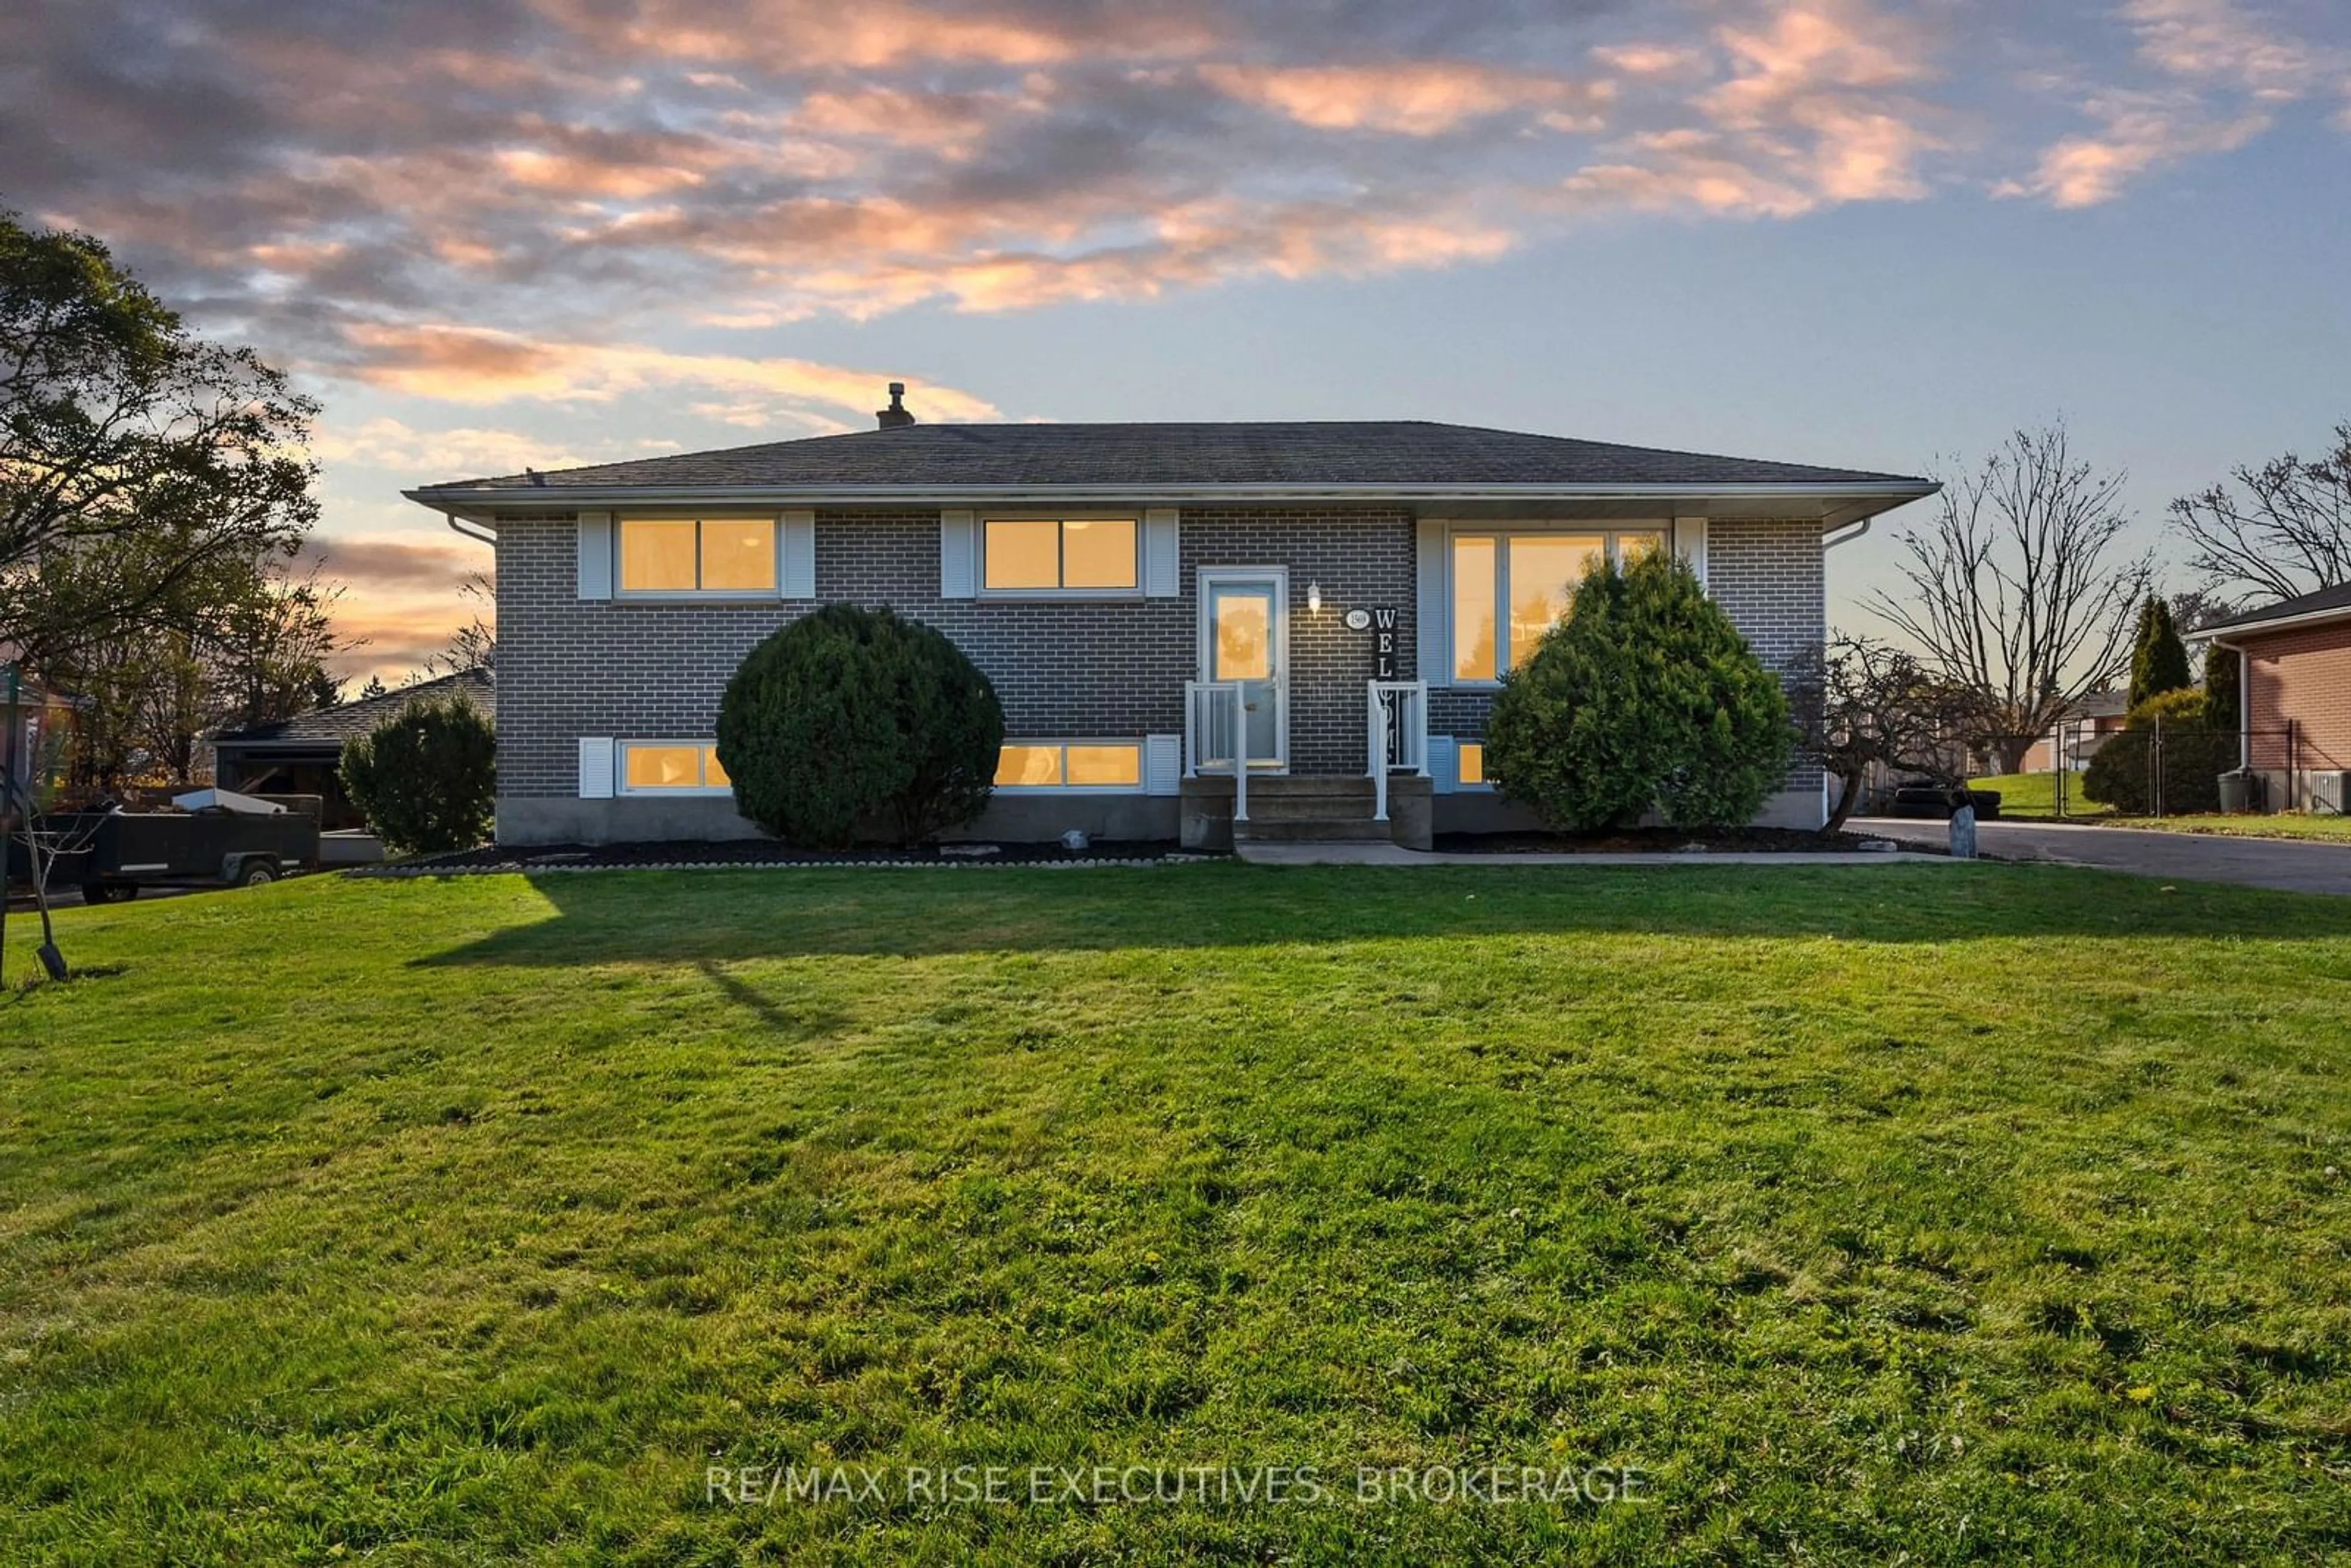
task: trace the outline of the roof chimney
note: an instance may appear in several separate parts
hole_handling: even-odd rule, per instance
[[[891,401],[888,408],[876,412],[877,428],[885,429],[911,425],[916,423],[915,416],[904,406],[903,398],[905,389],[904,382],[893,382],[887,384]]]

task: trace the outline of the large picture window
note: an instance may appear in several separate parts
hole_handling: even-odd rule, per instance
[[[984,521],[982,586],[990,592],[1134,592],[1138,587],[1137,525],[1134,517],[1037,519],[992,517]]]
[[[714,793],[731,790],[731,781],[720,764],[713,743],[691,741],[622,742],[620,780],[623,793]]]
[[[1025,740],[1008,743],[1001,749],[995,784],[999,789],[1136,789],[1142,785],[1142,747],[1136,742]]]
[[[1452,675],[1458,682],[1492,682],[1526,661],[1543,634],[1568,612],[1576,585],[1593,562],[1612,552],[1621,566],[1662,545],[1661,528],[1606,532],[1509,530],[1456,533],[1451,539],[1452,603]]]
[[[628,593],[773,594],[777,589],[776,524],[769,518],[702,519],[625,518],[619,523],[620,589]]]

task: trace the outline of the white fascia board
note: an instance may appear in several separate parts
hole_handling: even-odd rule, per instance
[[[2241,651],[2239,640],[2250,636],[2262,636],[2351,620],[2351,604],[2262,621],[2248,622],[2228,626],[2212,628],[2192,634],[2234,651]]]
[[[742,507],[989,505],[1073,503],[1143,506],[1278,501],[1401,501],[1411,502],[1642,500],[1676,502],[1695,507],[1716,501],[1772,501],[1805,504],[1843,523],[1937,493],[1940,486],[1924,482],[1793,486],[1785,484],[1708,486],[1679,485],[1563,486],[1545,484],[1445,485],[1212,485],[1123,488],[1098,486],[871,486],[845,490],[837,486],[653,487],[595,486],[403,491],[404,497],[458,520],[495,528],[496,509],[551,510],[691,505]]]

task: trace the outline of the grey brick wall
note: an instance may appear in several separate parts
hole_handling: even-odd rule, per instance
[[[1820,646],[1825,622],[1825,582],[1820,524],[1808,520],[1778,521],[1717,519],[1708,524],[1708,583],[1709,592],[1767,666],[1786,677]],[[1470,739],[1482,737],[1492,698],[1483,690],[1445,690],[1431,693],[1430,733]],[[1816,763],[1801,761],[1787,781],[1789,789],[1819,789],[1822,778]]]
[[[1413,527],[1402,507],[1187,509],[1182,514],[1181,598],[1071,602],[940,599],[938,512],[822,511],[815,523],[816,586],[820,601],[886,605],[941,629],[997,684],[1011,734],[1044,737],[1181,733],[1183,683],[1196,677],[1196,573],[1202,566],[1287,566],[1290,585],[1291,764],[1300,772],[1357,772],[1364,767],[1364,684],[1374,671],[1370,634],[1345,632],[1340,616],[1350,606],[1395,605],[1407,674],[1413,641]],[[576,580],[576,522],[570,513],[501,520],[498,549],[500,794],[561,799],[576,795],[578,737],[690,737],[710,735],[722,687],[753,644],[811,607],[807,603],[690,604],[579,600]],[[1321,616],[1306,612],[1307,588],[1319,580],[1324,595]]]
[[[1196,676],[1196,574],[1203,566],[1287,566],[1290,587],[1291,766],[1300,772],[1355,773],[1364,766],[1364,684],[1374,673],[1371,635],[1343,629],[1345,609],[1385,604],[1397,608],[1401,675],[1413,675],[1415,636],[1414,527],[1409,508],[1400,507],[1185,509],[1182,513],[1181,598],[1071,602],[940,599],[937,511],[821,511],[816,519],[816,583],[820,601],[890,606],[943,630],[995,681],[1014,736],[1106,737],[1182,732],[1182,685]],[[809,603],[711,604],[582,601],[577,597],[574,516],[554,513],[501,520],[498,549],[500,792],[507,797],[569,798],[577,793],[577,737],[587,735],[647,738],[709,736],[723,685],[753,644],[809,609]],[[1824,581],[1817,523],[1715,520],[1708,532],[1709,589],[1767,664],[1784,672],[1818,643],[1824,619]],[[1431,693],[1431,733],[1480,737],[1491,699],[1486,692],[1441,690]],[[1790,779],[1791,789],[1819,788],[1818,769],[1803,765]],[[1305,609],[1308,584],[1320,581],[1325,607],[1318,617]]]

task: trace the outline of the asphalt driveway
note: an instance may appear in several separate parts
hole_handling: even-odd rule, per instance
[[[1979,846],[1981,853],[1998,859],[2083,864],[2164,879],[2229,883],[2264,888],[2351,896],[2351,845],[2040,822],[1994,821],[1979,824]],[[1848,827],[1903,841],[1939,846],[1947,842],[1948,828],[1944,822],[1880,818],[1856,819]]]

